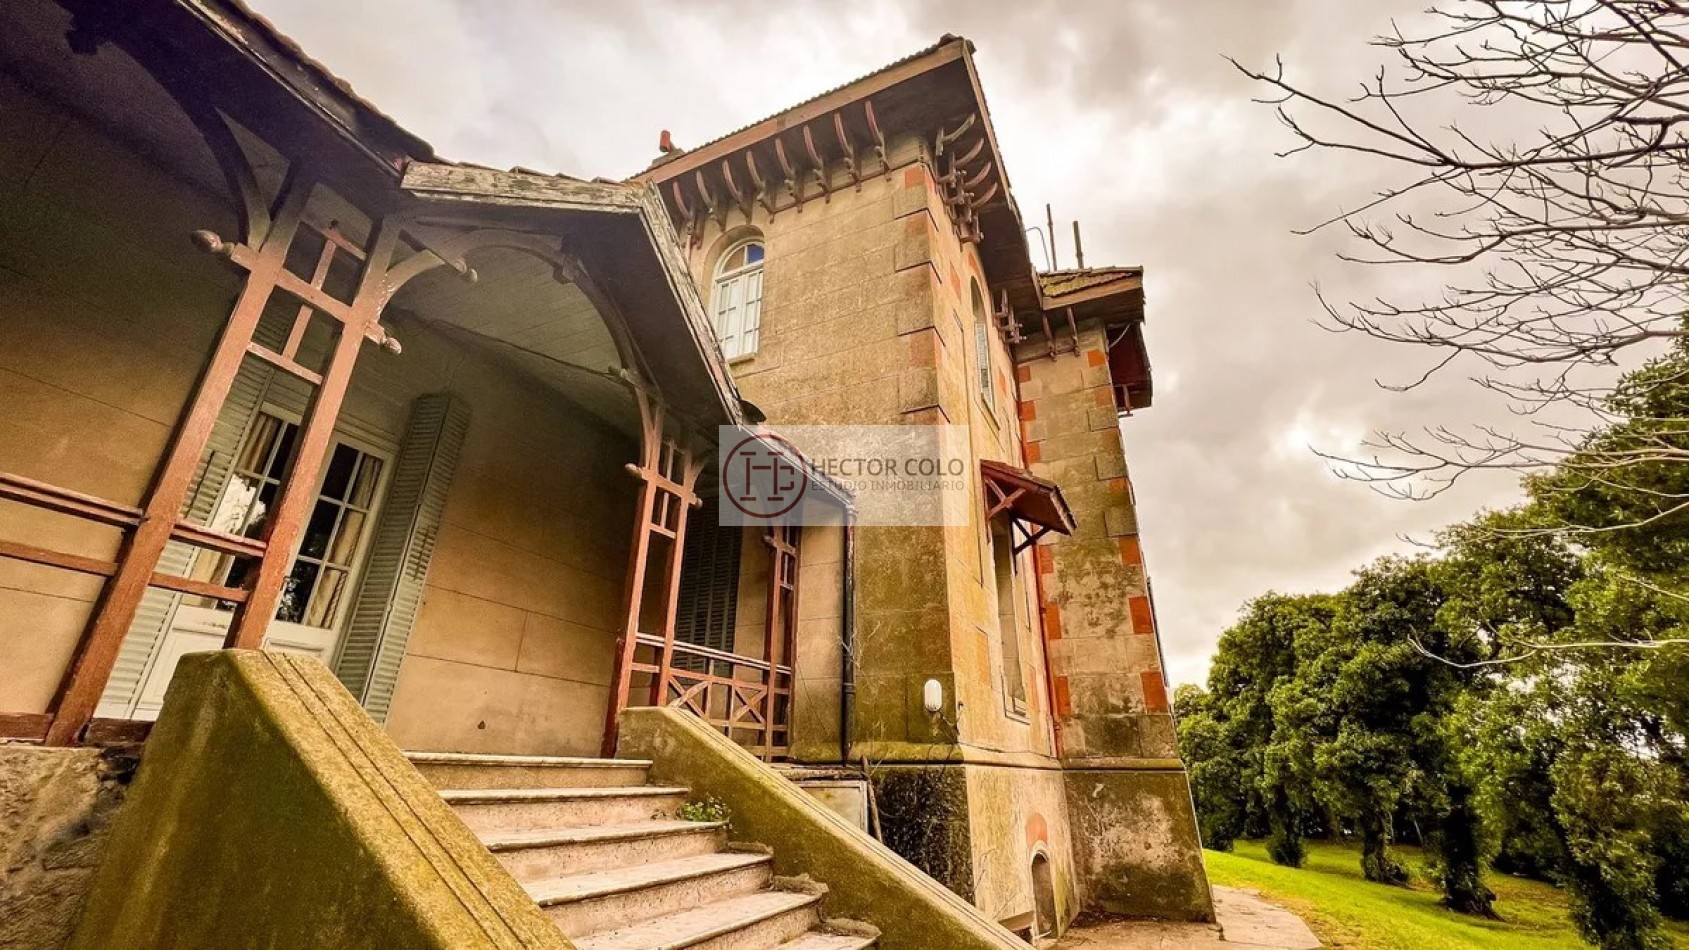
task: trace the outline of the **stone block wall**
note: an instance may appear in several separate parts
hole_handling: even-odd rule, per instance
[[[111,822],[123,800],[139,760],[139,747],[51,749],[20,745],[0,745],[0,947],[52,950],[65,945],[104,851]]]
[[[1047,536],[1039,545],[1038,564],[1055,707],[1063,760],[1176,757],[1170,705],[1149,600],[1132,490],[1111,390],[1102,327],[1081,327],[1077,350],[1050,357],[1042,338],[1021,344],[1017,370],[1021,385],[1021,425],[1032,471],[1059,483],[1079,524],[1072,537]]]
[[[1145,573],[1132,489],[1111,387],[1103,327],[1081,324],[1072,345],[1052,356],[1043,338],[1024,342],[1017,351],[1022,433],[1033,472],[1059,483],[1078,523],[1071,537],[1046,537],[1037,553],[1054,706],[1071,829],[1078,896],[1085,907],[1125,914],[1212,921],[1213,912],[1187,778],[1177,757],[1172,714]]]

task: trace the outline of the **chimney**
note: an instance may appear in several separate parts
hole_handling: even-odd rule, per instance
[[[666,155],[677,150],[669,130],[665,129],[660,132],[659,151]]]

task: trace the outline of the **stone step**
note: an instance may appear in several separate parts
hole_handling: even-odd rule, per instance
[[[434,752],[406,752],[407,759],[438,789],[611,787],[646,785],[651,762],[640,760]]]
[[[869,936],[838,934],[814,931],[780,945],[774,950],[867,950],[877,945],[877,938]]]
[[[728,842],[725,822],[644,821],[621,824],[491,833],[480,837],[501,863],[517,880],[526,882],[628,866],[654,863],[722,851]]]
[[[470,829],[479,835],[539,829],[601,825],[672,819],[685,802],[689,790],[675,787],[639,786],[633,787],[543,788],[539,789],[444,789],[439,793]]]
[[[820,894],[768,890],[739,896],[616,930],[572,938],[577,950],[765,950],[804,935],[819,923]]]
[[[614,929],[634,921],[648,920],[763,890],[772,880],[772,858],[768,854],[725,852],[544,880],[524,885],[530,894],[566,936],[572,937]]]

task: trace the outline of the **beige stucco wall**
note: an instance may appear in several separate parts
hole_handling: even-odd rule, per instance
[[[94,130],[0,76],[0,253],[0,457],[0,469],[131,505],[139,502],[237,284],[225,265],[193,250],[186,236],[196,228],[230,231],[234,225],[226,209]],[[99,590],[98,580],[0,558],[0,711],[45,711]],[[114,556],[118,531],[0,501],[0,537],[25,542],[50,537],[61,551],[103,559]]]
[[[636,486],[621,467],[636,456],[630,441],[587,420],[583,412],[560,396],[484,358],[470,357],[435,336],[430,345],[450,367],[445,376],[406,373],[388,383],[448,388],[468,401],[473,414],[433,555],[421,610],[409,644],[386,726],[399,745],[411,749],[596,755],[602,738],[616,635],[619,631]],[[408,360],[428,334],[400,324]]]

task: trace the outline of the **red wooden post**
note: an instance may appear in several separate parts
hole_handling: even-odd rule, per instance
[[[661,629],[663,644],[657,693],[660,698],[658,702],[668,702],[668,687],[672,682],[679,591],[683,566],[683,549],[690,513],[699,503],[694,491],[700,468],[690,450],[672,442],[669,446],[669,467],[665,473],[666,484],[661,487],[670,497],[674,516],[671,536],[671,543],[665,567]]]
[[[145,502],[140,523],[118,552],[116,573],[107,582],[55,698],[52,723],[45,738],[46,745],[72,745],[90,721],[135,614],[186,501],[198,463],[286,259],[314,181],[307,176],[293,173],[283,185],[282,203],[260,247],[251,255],[247,280],[173,436],[171,447]]]
[[[321,382],[312,399],[274,509],[265,526],[266,553],[247,581],[248,599],[238,606],[223,646],[232,649],[257,649],[274,616],[295,548],[315,498],[317,482],[333,436],[333,430],[369,326],[377,320],[385,300],[386,266],[398,241],[400,227],[388,218],[378,222],[357,291],[343,322]]]
[[[652,535],[661,534],[672,542],[664,567],[659,635],[663,638],[649,699],[652,706],[668,703],[672,676],[676,618],[686,525],[690,509],[696,505],[695,484],[701,468],[691,452],[666,437],[666,414],[657,396],[636,387],[636,395],[642,418],[641,464],[628,466],[631,473],[642,480],[624,601],[626,610],[622,634],[618,640],[616,666],[602,747],[604,756],[615,755],[619,714],[629,703],[649,559]],[[674,528],[667,525],[672,512]]]
[[[624,624],[616,646],[616,666],[608,707],[602,752],[605,757],[614,756],[618,730],[619,713],[628,706],[634,660],[638,647],[638,622],[643,600],[643,584],[649,550],[650,524],[653,511],[655,487],[641,466],[629,465],[630,469],[641,479],[624,598]]]
[[[770,527],[765,540],[770,549],[769,594],[765,630],[764,656],[769,665],[762,712],[763,726],[762,757],[770,761],[774,754],[774,735],[778,702],[780,666],[789,668],[787,723],[789,747],[791,720],[790,705],[795,698],[795,632],[797,620],[798,538],[801,527],[776,524]]]

